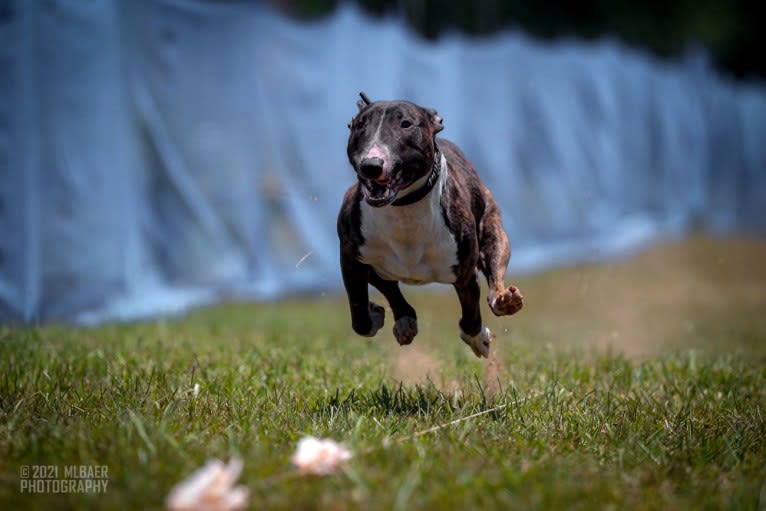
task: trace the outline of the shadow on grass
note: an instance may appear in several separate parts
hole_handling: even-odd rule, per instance
[[[462,392],[450,395],[445,393],[429,380],[426,384],[407,385],[403,381],[394,387],[382,381],[377,387],[364,389],[354,388],[346,393],[340,388],[336,388],[336,392],[318,403],[315,410],[320,416],[328,415],[354,413],[364,415],[387,415],[429,417],[438,416],[450,416],[457,412],[469,410],[473,413],[490,409],[497,404],[494,399],[488,399],[482,386],[477,382],[478,391],[467,398]]]

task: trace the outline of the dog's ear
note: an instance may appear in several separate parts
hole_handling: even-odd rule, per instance
[[[372,104],[372,102],[369,98],[364,92],[360,92],[359,94],[362,100],[358,100],[357,103],[358,108],[360,111],[371,104]]]
[[[430,122],[434,128],[434,133],[438,133],[444,129],[443,124],[443,119],[434,108],[427,108],[426,111],[429,117]]]

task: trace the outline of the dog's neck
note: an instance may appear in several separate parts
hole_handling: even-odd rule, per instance
[[[414,183],[407,189],[407,193],[403,196],[395,200],[390,204],[393,206],[404,206],[412,204],[422,199],[429,194],[437,182],[441,172],[442,165],[446,163],[442,154],[435,145],[434,159],[430,172],[425,176]],[[412,187],[412,191],[408,190]]]

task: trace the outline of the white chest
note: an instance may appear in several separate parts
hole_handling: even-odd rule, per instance
[[[455,279],[453,268],[457,263],[457,245],[444,220],[440,205],[440,199],[446,174],[446,165],[443,165],[439,180],[430,194],[419,202],[406,206],[388,206],[374,209],[365,202],[361,203],[361,230],[366,243],[360,248],[360,261],[373,267],[377,274],[384,279],[400,281],[409,284],[424,284],[433,282],[446,283],[454,283]]]

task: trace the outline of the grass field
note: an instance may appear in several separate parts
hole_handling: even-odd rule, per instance
[[[497,335],[490,361],[477,360],[457,336],[458,305],[453,293],[405,288],[419,314],[420,333],[412,346],[400,348],[392,337],[390,310],[384,330],[371,341],[352,334],[343,296],[310,297],[271,304],[226,305],[196,312],[185,318],[87,329],[61,326],[0,330],[0,509],[160,509],[170,488],[210,458],[242,457],[246,465],[239,481],[250,489],[250,509],[460,509],[766,509],[766,243],[696,239],[654,248],[627,261],[559,270],[517,280],[526,298],[526,309],[512,318],[486,318]],[[21,494],[22,465],[107,465],[109,489],[103,494]],[[308,434],[343,441],[356,455],[340,473],[322,478],[295,475],[288,462],[298,440]],[[449,424],[482,411],[487,413]]]

